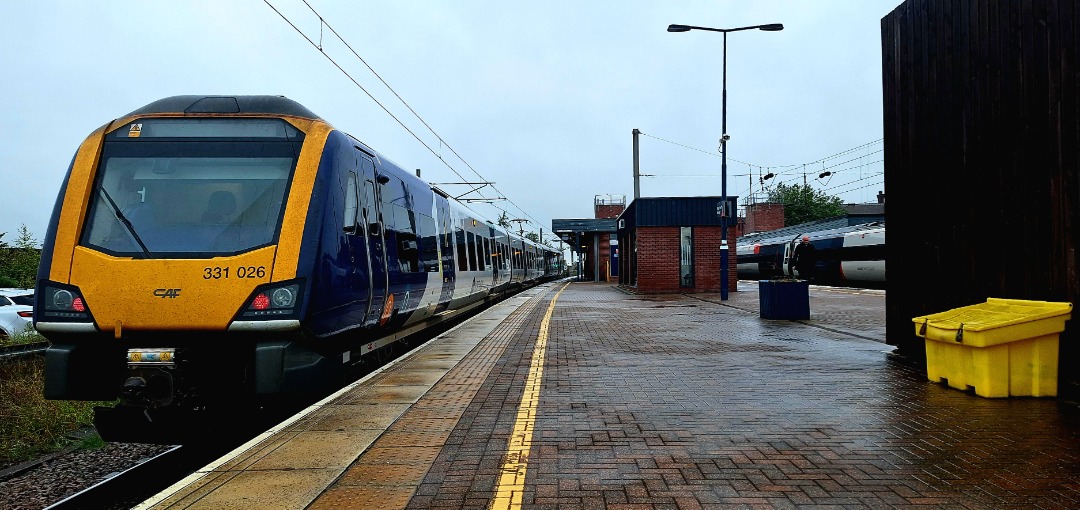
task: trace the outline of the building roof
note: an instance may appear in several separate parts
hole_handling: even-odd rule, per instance
[[[885,203],[867,203],[865,204],[846,204],[842,205],[843,208],[849,216],[879,216],[884,217],[885,213]]]
[[[593,233],[608,233],[613,234],[617,232],[615,217],[607,219],[552,219],[552,231],[557,235],[565,242],[574,246],[577,241],[574,237],[578,234]]]
[[[704,196],[702,197],[643,197],[634,200],[617,219],[624,220],[624,228],[632,228],[654,226],[721,226],[721,220],[719,215],[721,196]],[[733,228],[737,221],[735,206],[738,196],[728,196],[730,214],[728,220],[728,225]]]

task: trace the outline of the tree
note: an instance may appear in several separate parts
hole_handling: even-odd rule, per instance
[[[535,243],[540,243],[540,239],[538,234],[534,232],[528,232],[524,234],[525,238],[530,240],[534,242]]]
[[[768,193],[769,202],[784,204],[784,215],[785,225],[789,226],[822,219],[844,215],[845,211],[842,206],[842,200],[838,197],[829,195],[820,190],[816,190],[807,184],[801,184],[786,185],[781,183]]]
[[[40,262],[40,251],[38,244],[24,224],[20,228],[13,245],[9,245],[2,239],[5,233],[0,233],[0,287],[31,288],[35,286],[38,266]]]
[[[498,225],[503,228],[509,229],[511,225],[511,221],[506,211],[503,211],[497,221]]]

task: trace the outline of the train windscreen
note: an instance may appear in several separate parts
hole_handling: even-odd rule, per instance
[[[144,119],[108,134],[91,194],[87,221],[81,241],[83,245],[112,255],[145,258],[199,258],[234,254],[276,243],[288,189],[302,141],[302,133],[283,121],[276,119]]]

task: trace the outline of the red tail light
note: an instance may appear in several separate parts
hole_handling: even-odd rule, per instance
[[[17,315],[24,318],[32,318],[34,312],[30,311],[20,311],[16,313],[18,314]]]
[[[270,305],[270,301],[265,293],[259,293],[254,299],[252,303],[252,308],[259,310],[263,310],[267,309]]]
[[[79,312],[85,312],[86,310],[85,304],[83,301],[82,297],[76,297],[72,302],[71,306],[74,311]]]

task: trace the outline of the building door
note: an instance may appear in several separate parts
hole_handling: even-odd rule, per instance
[[[609,267],[611,272],[610,276],[618,278],[620,273],[619,244],[618,240],[613,238],[610,242],[610,262]]]

